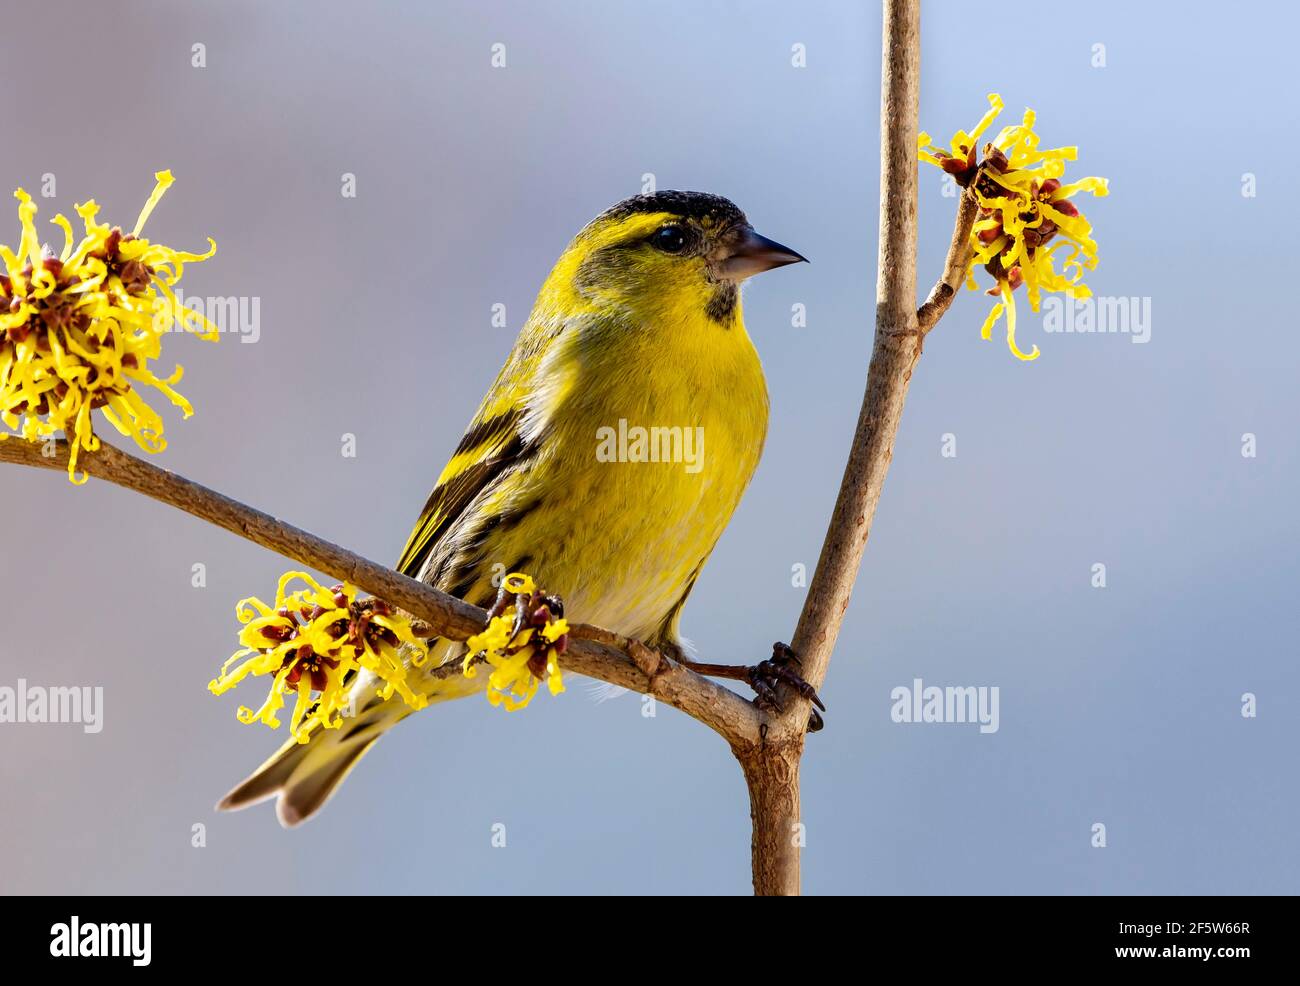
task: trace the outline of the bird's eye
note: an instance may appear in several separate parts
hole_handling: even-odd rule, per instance
[[[670,225],[661,228],[652,235],[651,242],[656,249],[669,254],[678,254],[684,250],[686,243],[686,233],[680,226]]]

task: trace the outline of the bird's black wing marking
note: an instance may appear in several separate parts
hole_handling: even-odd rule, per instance
[[[536,451],[537,443],[526,443],[517,430],[522,416],[517,410],[473,423],[462,439],[453,457],[472,455],[463,466],[443,478],[431,493],[397,564],[398,570],[417,579],[435,546],[471,502],[502,474],[525,461]]]

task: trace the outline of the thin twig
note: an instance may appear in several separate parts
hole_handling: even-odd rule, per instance
[[[878,269],[876,333],[863,404],[840,489],[814,577],[811,582],[792,645],[801,660],[804,677],[817,688],[823,683],[832,651],[849,602],[887,471],[912,369],[920,347],[916,307],[916,224],[917,176],[916,135],[919,86],[919,0],[889,0],[885,5],[882,82],[880,239]],[[806,706],[791,715],[792,722],[807,718]]]
[[[180,509],[336,579],[345,580],[399,608],[425,624],[424,635],[439,634],[462,641],[483,628],[487,612],[224,495],[104,443],[97,452],[81,454],[77,464],[91,476],[137,492]],[[698,675],[653,648],[601,628],[576,623],[572,628],[569,647],[561,663],[565,669],[656,697],[714,729],[734,747],[746,748],[761,742],[760,727],[764,715],[737,693]],[[48,446],[54,454],[45,455],[46,446],[12,438],[0,442],[0,461],[67,472],[67,444],[60,441]]]
[[[970,235],[978,210],[978,203],[972,191],[967,189],[962,194],[946,259],[943,273],[917,312],[918,328],[923,335],[929,332],[950,307],[966,275],[966,271],[970,264],[973,251]]]
[[[888,467],[912,371],[921,349],[922,337],[916,305],[917,125],[920,49],[919,0],[886,0],[884,7],[881,116],[881,197],[875,342],[862,406],[839,493],[818,563],[791,646],[801,661],[801,675],[820,690],[854,585]],[[739,757],[747,780],[751,800],[753,887],[757,894],[798,894],[800,887],[800,813],[799,770],[811,704],[782,685],[781,698],[786,711],[769,728],[765,747]]]

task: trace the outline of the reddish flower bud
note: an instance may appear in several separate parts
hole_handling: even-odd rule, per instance
[[[986,146],[985,151],[986,161],[1000,173],[1005,173],[1009,167],[1009,160],[1006,154],[991,143]]]

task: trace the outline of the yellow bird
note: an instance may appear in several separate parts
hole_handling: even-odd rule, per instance
[[[758,463],[766,435],[769,402],[760,360],[743,324],[739,284],[753,274],[806,259],[755,232],[739,209],[725,198],[697,192],[666,191],[621,201],[588,224],[571,242],[549,275],[509,356],[433,489],[398,562],[398,570],[484,608],[492,604],[503,573],[524,570],[562,599],[571,616],[682,654],[678,641],[679,615],[703,565],[728,523]],[[377,738],[412,711],[398,696],[381,699],[374,675],[365,671],[350,687],[351,716],[338,730],[317,730],[304,745],[292,740],[221,801],[220,809],[238,809],[277,794],[280,823],[292,827],[315,813]],[[771,701],[776,679],[802,686],[785,660],[743,670],[697,665],[708,673],[750,680],[761,700]],[[487,676],[434,678],[412,670],[412,687],[435,702],[481,691]],[[463,644],[439,640],[424,670],[463,657]]]

